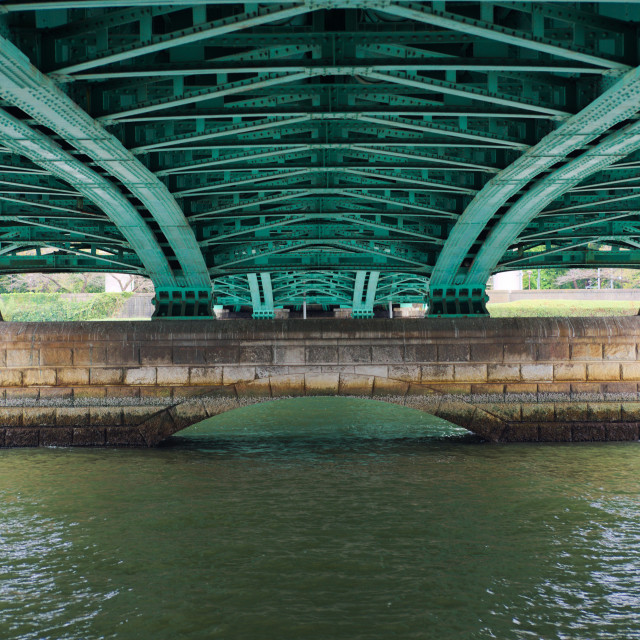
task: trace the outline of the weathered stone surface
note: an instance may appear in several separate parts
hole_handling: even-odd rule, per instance
[[[164,345],[142,345],[140,348],[140,362],[143,366],[156,365],[169,365],[173,364],[173,360],[172,347]]]
[[[500,442],[535,442],[539,441],[539,429],[538,424],[528,423],[513,423],[507,424],[500,436]]]
[[[388,378],[394,380],[398,380],[411,383],[420,383],[422,378],[421,367],[418,365],[405,365],[401,366],[393,365],[388,366]],[[381,378],[385,376],[377,376]],[[375,374],[377,372],[371,372]]]
[[[35,428],[7,428],[5,434],[5,446],[10,447],[37,447],[39,444],[39,430]]]
[[[136,426],[141,424],[147,420],[156,413],[158,412],[158,407],[150,406],[132,406],[123,408],[122,414],[123,416],[123,424],[126,426]]]
[[[209,393],[201,398],[209,416],[209,417],[217,415],[241,406],[235,394],[235,386],[231,389],[217,390],[216,393]],[[223,395],[226,393],[230,395]]]
[[[510,362],[527,363],[536,361],[536,357],[537,345],[534,343],[506,343],[504,346],[504,362]]]
[[[338,395],[339,389],[339,374],[323,373],[307,373],[305,376],[305,383],[306,395],[313,396]]]
[[[487,382],[487,364],[456,364],[454,367],[454,378],[456,382]]]
[[[110,367],[111,368],[97,367],[92,367],[90,370],[90,384],[95,385],[118,385],[123,383],[124,377],[124,372],[122,368]]]
[[[85,367],[65,367],[57,369],[56,383],[62,386],[66,386],[89,385],[89,369]]]
[[[540,403],[522,403],[521,408],[522,421],[527,422],[534,422],[538,423],[545,422],[553,422],[555,419],[555,407],[554,403],[546,402]]]
[[[404,344],[404,358],[403,362],[412,363],[429,363],[437,361],[437,348],[435,344]]]
[[[22,380],[24,386],[56,386],[56,369],[30,369],[24,369]]]
[[[590,421],[607,422],[619,421],[621,418],[621,407],[620,403],[609,403],[604,402],[600,403],[588,403],[587,419]]]
[[[305,374],[287,374],[289,375],[277,376],[271,376],[270,381],[271,393],[273,397],[301,396],[305,395]],[[239,390],[239,397],[241,397]]]
[[[123,407],[107,407],[90,407],[89,409],[90,415],[88,424],[92,426],[118,426],[123,424]],[[126,411],[129,417],[131,417],[131,408],[125,408],[124,411]]]
[[[421,365],[421,379],[422,383],[441,382],[454,382],[454,365],[434,364],[432,365]]]
[[[309,364],[334,363],[338,362],[338,349],[337,345],[314,345],[314,346],[305,346],[305,362]]]
[[[474,415],[478,411],[476,407],[468,403],[463,402],[445,401],[440,402],[437,411],[433,414],[455,425],[465,428],[470,428]]]
[[[140,430],[134,427],[108,427],[105,429],[106,441],[106,446],[145,446],[145,440]]]
[[[140,348],[138,344],[124,343],[111,343],[106,347],[107,357],[107,365],[125,366],[140,365]]]
[[[621,376],[623,380],[640,381],[640,362],[631,363],[625,362],[620,365],[621,371]]]
[[[72,348],[40,348],[40,364],[44,366],[71,366],[73,363],[72,352]]]
[[[222,367],[190,367],[190,385],[221,385],[223,381],[223,371]]]
[[[107,396],[107,388],[102,386],[87,386],[83,387],[73,387],[73,393],[74,403],[79,402],[85,402],[100,401]]]
[[[576,343],[571,346],[571,360],[601,360],[603,356],[603,345],[599,343]]]
[[[595,441],[605,441],[605,426],[601,424],[583,423],[577,423],[572,425],[572,441],[576,442]]]
[[[339,391],[340,395],[368,396],[372,395],[374,376],[368,376],[345,374],[340,375]]]
[[[200,359],[194,361],[190,361],[191,364],[198,364],[205,361],[208,365],[219,364],[233,364],[239,362],[239,346],[219,345],[206,347],[202,351],[196,350],[192,357],[194,358],[203,352],[205,357],[204,361]],[[180,364],[182,356],[177,353],[183,351],[177,348],[174,354],[174,364]]]
[[[21,369],[14,369],[0,368],[0,386],[18,386],[22,385],[22,378],[23,374]]]
[[[624,421],[640,421],[640,402],[635,402],[631,403],[627,402],[623,402],[621,405],[621,419]]]
[[[243,398],[262,398],[271,396],[271,386],[269,378],[261,378],[263,379],[258,379],[248,382],[242,382],[236,383],[236,390],[239,396]]]
[[[615,343],[613,344],[604,344],[604,360],[636,360],[636,343]]]
[[[97,429],[107,439],[105,428],[120,428],[109,442],[156,444],[188,419],[212,415],[277,395],[350,395],[379,398],[386,401],[454,415],[456,425],[466,421],[483,437],[494,440],[632,439],[640,419],[640,363],[637,346],[640,342],[640,318],[595,319],[562,319],[498,320],[485,319],[355,320],[268,321],[133,323],[81,323],[70,326],[4,324],[0,341],[0,438],[7,438],[6,430],[30,428],[38,442],[74,442],[73,429]],[[122,429],[145,424],[134,430]]]
[[[204,420],[209,416],[201,397],[195,397],[168,409],[177,431],[198,423]]]
[[[639,439],[639,426],[638,422],[626,423],[622,422],[620,423],[615,423],[605,424],[605,430],[606,440],[611,441],[635,441]]]
[[[522,364],[520,368],[522,381],[527,382],[552,382],[554,378],[553,364]]]
[[[150,416],[137,427],[137,431],[141,436],[144,443],[148,446],[153,446],[158,444],[171,435],[177,430],[170,413],[167,408]],[[216,415],[209,412],[208,415]]]
[[[409,388],[409,382],[399,380],[395,380],[382,377],[374,377],[373,396],[404,396],[407,392]]]
[[[566,402],[562,403],[555,403],[555,411],[556,421],[561,422],[571,422],[587,420],[588,412],[588,404],[583,402]]]
[[[572,429],[571,424],[565,423],[557,423],[554,422],[550,423],[541,423],[538,425],[539,435],[539,441],[544,442],[570,442],[572,439]]]
[[[31,367],[40,365],[40,357],[39,350],[34,348],[8,348],[6,352],[6,367]]]
[[[505,383],[510,382],[518,382],[521,380],[520,369],[520,364],[487,364],[487,380],[490,382],[501,382]]]
[[[106,347],[91,345],[84,347],[74,347],[73,352],[72,361],[74,366],[101,366],[107,364]]]
[[[229,384],[233,384],[237,382],[247,382],[255,379],[255,367],[251,367],[245,366],[241,367],[227,366],[223,366],[223,382],[225,385]]]
[[[55,426],[56,422],[56,408],[40,407],[25,407],[23,410],[23,426],[28,427]]]
[[[46,447],[67,447],[73,445],[73,429],[69,427],[62,427],[58,426],[54,428],[43,428],[39,430],[39,445]]]
[[[620,365],[616,362],[603,362],[599,363],[587,364],[587,378],[589,381],[594,380],[606,381],[613,380],[620,380]]]
[[[470,360],[470,345],[462,342],[456,343],[437,344],[437,358],[439,362],[466,362]]]
[[[39,397],[41,388],[36,387],[30,388],[6,388],[5,392],[6,396],[6,401],[8,405],[21,403],[25,404],[30,403],[35,403]]]
[[[342,364],[368,363],[372,362],[371,353],[371,347],[368,345],[350,345],[344,346],[340,345],[338,349],[338,362]]]
[[[391,368],[394,365],[371,365],[373,364],[365,365],[359,365],[355,364],[357,365],[353,365],[353,373],[360,375],[370,375],[380,377],[387,377]],[[296,368],[292,367],[289,367],[289,372],[292,373],[296,372]]]
[[[273,346],[273,358],[272,362],[275,364],[288,364],[301,365],[305,364],[305,347],[302,345],[295,345],[291,346],[285,345],[277,344]]]
[[[537,361],[547,361],[556,362],[570,359],[570,346],[568,342],[554,342],[552,343],[543,343],[537,345]]]
[[[137,368],[127,368],[124,372],[124,384],[131,385],[156,385],[156,367],[139,367]]]
[[[103,429],[92,427],[80,427],[72,430],[72,444],[75,446],[104,446],[105,442],[105,429]]]
[[[215,350],[215,354],[210,361],[208,354],[203,348],[190,346],[177,347],[173,346],[172,353],[166,364],[172,363],[176,365],[188,365],[203,364],[207,362],[213,363],[219,361],[217,358],[225,356],[226,350]],[[233,359],[225,360],[228,362],[238,362],[238,348],[233,349]]]
[[[481,409],[508,422],[521,422],[521,407],[519,403],[477,403],[476,406]]]
[[[499,396],[501,401],[504,393],[504,389],[505,385],[501,384],[491,383],[476,383],[471,385],[471,392],[472,396]]]
[[[383,345],[379,346],[373,345],[371,348],[371,358],[373,363],[386,363],[391,364],[404,362],[404,347],[401,345],[389,345],[391,346]]]
[[[473,432],[489,441],[498,442],[502,441],[503,434],[508,424],[500,417],[492,413],[485,411],[481,408],[477,408],[470,423],[467,428]]]
[[[156,381],[158,385],[165,385],[169,386],[176,385],[189,385],[189,378],[190,374],[189,367],[185,366],[173,366],[171,367],[156,367]]]
[[[89,407],[59,407],[55,409],[55,423],[57,427],[79,427],[89,425]]]
[[[273,362],[273,350],[271,346],[267,345],[258,345],[254,346],[240,346],[238,363],[259,364],[269,364]]]
[[[582,381],[586,380],[586,364],[571,363],[554,364],[554,381]]]
[[[604,395],[601,383],[586,383],[571,383],[571,401],[584,401],[582,400],[595,401],[604,400]]]
[[[501,343],[483,343],[479,344],[470,344],[471,353],[470,358],[471,362],[498,363],[502,363],[503,357],[504,345]]]

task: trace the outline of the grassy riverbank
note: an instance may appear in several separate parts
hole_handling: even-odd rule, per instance
[[[488,304],[488,309],[492,317],[580,317],[636,315],[640,307],[640,301],[603,301],[581,300],[528,300],[505,303]]]
[[[14,293],[0,295],[0,310],[5,321],[44,322],[94,320],[110,319],[121,310],[126,301],[132,294],[128,293],[103,293],[91,294],[85,299],[74,299],[59,293]]]
[[[0,310],[4,319],[8,321],[31,321],[42,322],[121,319],[115,317],[132,294],[128,293],[110,293],[92,294],[83,299],[52,293],[17,293],[0,295]],[[582,317],[636,315],[640,307],[639,301],[550,300],[528,300],[506,303],[489,303],[488,308],[492,317]],[[149,318],[135,318],[142,321]]]

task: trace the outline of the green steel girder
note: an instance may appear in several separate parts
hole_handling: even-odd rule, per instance
[[[248,273],[247,278],[249,285],[254,318],[275,318],[275,313],[272,286],[270,273],[262,273],[258,274],[254,273]]]
[[[209,289],[211,285],[204,261],[197,248],[193,234],[177,204],[164,185],[143,166],[135,160],[119,141],[104,130],[55,86],[53,82],[28,63],[23,54],[5,38],[0,38],[0,95],[70,142],[79,150],[92,158],[109,173],[121,181],[131,192],[143,202],[165,233],[182,268],[182,273],[172,278],[179,283]],[[132,223],[133,230],[143,229],[142,223]],[[173,282],[168,279],[163,286],[173,286]],[[144,249],[139,249],[143,254],[148,252]]]
[[[534,217],[548,204],[570,188],[578,184],[588,176],[597,172],[602,168],[624,157],[634,151],[640,149],[640,123],[635,123],[609,136],[581,156],[570,161],[541,180],[531,188],[505,213],[483,244],[468,272],[467,283],[486,282],[505,251]],[[640,107],[640,100],[636,106]]]
[[[133,207],[112,184],[74,158],[43,134],[30,128],[19,120],[0,109],[0,132],[3,142],[59,178],[65,180],[107,213],[126,238],[131,246],[144,262],[148,273],[160,285],[171,285],[175,282],[166,259],[150,230]]]
[[[157,317],[210,317],[212,277],[217,303],[272,318],[276,308],[303,304],[352,307],[355,314],[372,315],[375,306],[431,300],[430,312],[455,315],[485,313],[484,281],[495,270],[595,263],[639,266],[640,153],[635,135],[639,114],[637,33],[640,15],[631,5],[470,1],[438,3],[397,0],[302,0],[245,4],[231,1],[61,0],[57,3],[5,2],[0,20],[16,47],[0,40],[0,107],[23,133],[0,134],[0,272],[23,271],[37,263],[44,270],[119,270],[151,276],[156,285]],[[150,255],[164,265],[164,280]]]
[[[432,284],[439,287],[460,282],[456,275],[470,248],[498,209],[506,204],[509,198],[525,187],[529,181],[575,150],[579,149],[612,127],[634,115],[639,109],[638,96],[640,92],[640,68],[628,72],[610,88],[579,113],[563,124],[554,132],[548,135],[485,185],[465,211],[459,220],[442,252],[432,275]],[[485,283],[467,281],[466,285],[481,286]],[[504,245],[503,251],[509,247]]]

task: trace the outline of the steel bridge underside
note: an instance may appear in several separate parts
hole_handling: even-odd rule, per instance
[[[429,315],[486,315],[486,282],[495,272],[550,267],[640,267],[640,77],[638,41],[640,6],[634,3],[359,0],[305,0],[257,3],[144,0],[9,2],[0,5],[0,274],[24,272],[120,272],[150,276],[156,289],[156,317],[211,318],[213,303],[253,309],[254,317],[273,317],[276,308],[306,304],[351,308],[355,317],[371,317],[376,306],[427,301]]]

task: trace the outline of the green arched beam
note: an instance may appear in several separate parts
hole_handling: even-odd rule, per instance
[[[510,208],[486,239],[469,270],[466,284],[485,283],[496,267],[503,255],[526,227],[547,205],[589,176],[618,161],[640,148],[640,123],[635,123],[611,135],[581,156],[570,161],[538,182]]]
[[[205,262],[192,230],[177,203],[164,184],[129,152],[117,139],[106,131],[57,87],[54,82],[32,66],[22,52],[5,38],[0,36],[0,96],[55,132],[77,149],[91,158],[139,199],[157,222],[168,241],[181,267],[180,273],[174,273],[175,285],[157,285],[157,311],[162,308],[163,298],[168,303],[160,315],[171,315],[172,308],[181,309],[180,305],[186,297],[197,301],[194,311],[195,316],[211,316],[211,282]],[[187,289],[176,298],[175,289]],[[143,255],[148,249],[139,247]]]
[[[175,287],[176,283],[166,258],[158,244],[156,238],[138,212],[122,193],[110,182],[64,150],[42,133],[33,129],[13,116],[0,109],[0,137],[2,145],[28,158],[37,165],[76,188],[78,192],[94,203],[109,216],[141,260],[147,273],[158,287]]]

